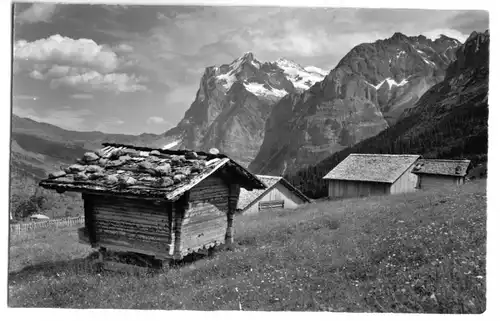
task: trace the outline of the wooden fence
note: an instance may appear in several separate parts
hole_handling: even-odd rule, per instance
[[[10,224],[10,235],[17,235],[26,232],[52,227],[64,227],[78,225],[84,225],[84,217],[82,216],[80,217],[72,217],[35,222],[22,223]]]

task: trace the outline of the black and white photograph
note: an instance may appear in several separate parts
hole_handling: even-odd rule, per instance
[[[490,28],[493,14],[487,7],[463,8],[450,2],[439,8],[427,7],[431,0],[409,8],[340,1],[302,3],[202,2],[13,2],[9,4],[11,20],[9,58],[4,57],[10,84],[6,105],[5,140],[5,209],[9,209],[6,283],[8,308],[59,308],[51,314],[64,309],[162,310],[166,319],[169,311],[221,311],[324,312],[329,319],[338,313],[391,314],[447,314],[491,315],[495,302],[486,294],[494,288],[489,278],[498,271],[487,270],[494,247],[487,252],[487,219],[496,213],[487,202],[487,183],[497,182],[488,173],[489,130]]]

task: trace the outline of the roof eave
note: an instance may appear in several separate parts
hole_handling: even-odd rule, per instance
[[[420,175],[425,175],[442,176],[459,177],[465,177],[467,175],[466,173],[462,174],[457,174],[439,173],[432,173],[416,171],[417,172],[411,172],[416,175],[422,174]]]
[[[368,180],[352,179],[334,178],[326,178],[326,180],[337,180],[342,181],[359,182],[363,182],[376,183],[393,184],[397,179],[393,181],[382,181]]]
[[[277,182],[281,182],[282,181],[287,188],[293,192],[293,193],[304,201],[311,203],[311,200],[297,188],[287,181],[286,179],[282,178]]]

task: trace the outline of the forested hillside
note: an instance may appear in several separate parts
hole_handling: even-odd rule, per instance
[[[332,169],[351,153],[372,153],[419,154],[427,158],[466,158],[472,160],[472,167],[479,163],[486,162],[488,149],[488,88],[489,66],[489,31],[483,33],[473,33],[462,47],[457,51],[457,60],[448,68],[446,77],[444,81],[432,87],[419,101],[409,114],[396,124],[377,135],[351,147],[334,154],[315,165],[294,173],[287,174],[286,178],[310,197],[319,198],[327,196],[327,186],[322,177]]]
[[[38,182],[39,178],[11,164],[10,199],[10,211],[14,220],[22,220],[33,214],[40,213],[46,215],[51,218],[58,218],[68,216],[77,216],[83,214],[83,203],[79,194],[71,193],[58,194],[44,189],[38,186]]]

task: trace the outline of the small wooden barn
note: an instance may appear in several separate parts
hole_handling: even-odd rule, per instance
[[[84,203],[85,225],[79,232],[80,241],[100,249],[101,257],[105,256],[106,250],[134,253],[160,263],[174,259],[180,259],[192,252],[204,251],[218,245],[233,243],[233,219],[241,187],[247,190],[267,188],[259,179],[223,154],[212,154],[200,152],[163,150],[115,144],[103,144],[104,148],[98,151],[86,153],[77,163],[51,175],[40,183],[42,187],[60,192],[70,191],[82,193]]]
[[[266,188],[262,190],[257,190],[249,191],[243,188],[241,190],[237,206],[238,213],[245,215],[248,214],[256,213],[262,210],[281,208],[295,208],[301,204],[310,203],[310,199],[286,180],[282,177],[278,176],[256,175],[264,184]]]
[[[417,184],[417,176],[411,172],[415,164],[421,157],[420,155],[402,155],[380,154],[351,154],[322,178],[328,181],[328,194],[330,199],[362,197],[372,195],[395,194],[414,191]]]
[[[470,163],[470,160],[456,160],[434,159],[421,159],[416,164],[412,172],[417,175],[418,179],[417,188],[425,189],[430,188],[439,187],[445,185],[459,185],[464,183]]]

